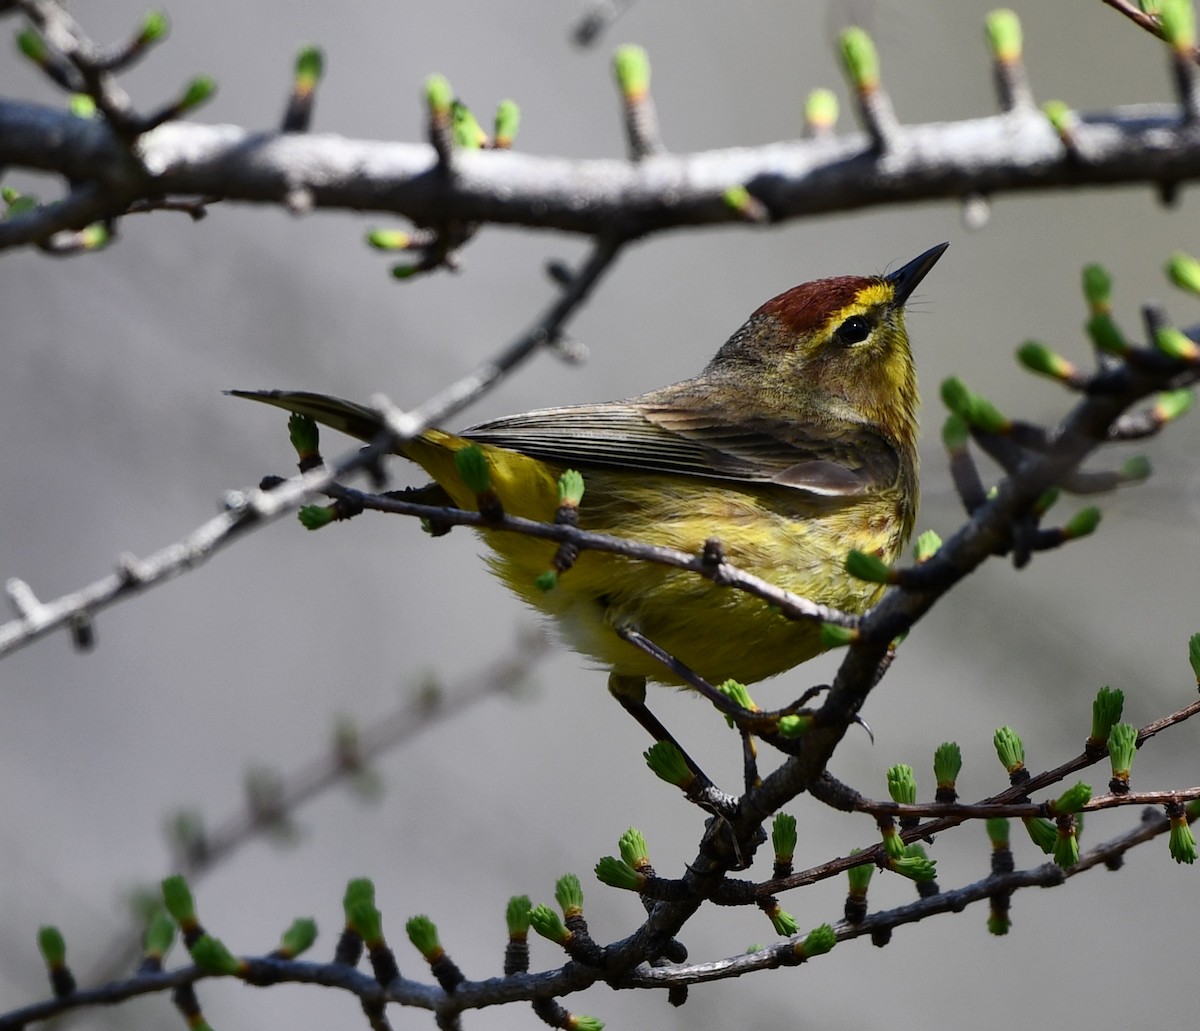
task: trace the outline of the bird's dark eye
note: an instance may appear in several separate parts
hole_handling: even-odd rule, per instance
[[[835,331],[835,337],[838,342],[847,345],[858,343],[864,340],[870,335],[872,328],[871,322],[865,317],[861,315],[853,315],[846,319]]]

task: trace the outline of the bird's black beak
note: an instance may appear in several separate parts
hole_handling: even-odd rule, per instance
[[[948,241],[931,248],[885,278],[893,286],[895,293],[892,305],[897,308],[902,307],[915,289],[949,246]]]

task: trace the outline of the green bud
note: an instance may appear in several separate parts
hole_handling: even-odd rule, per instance
[[[440,943],[436,926],[427,915],[418,915],[407,919],[405,926],[407,935],[410,941],[426,960],[431,962],[444,952]]]
[[[507,930],[510,937],[523,938],[526,934],[530,925],[530,914],[532,907],[531,901],[527,895],[511,896],[506,908],[506,920]]]
[[[571,937],[559,915],[549,907],[543,904],[539,904],[530,911],[529,917],[532,928],[540,935],[557,944],[562,944]]]
[[[369,947],[384,941],[381,914],[372,901],[366,898],[360,898],[344,904],[348,925],[358,934]]]
[[[165,11],[150,11],[143,18],[137,37],[138,45],[147,46],[162,40],[169,30],[169,21]]]
[[[1023,42],[1021,25],[1018,16],[1010,9],[999,9],[988,13],[986,20],[986,27],[988,42],[994,58],[1002,63],[1010,64],[1021,60]]]
[[[649,92],[650,76],[650,65],[647,52],[641,46],[631,45],[624,45],[617,48],[614,54],[613,63],[614,73],[622,95],[627,99],[634,100],[644,97]]]
[[[1200,683],[1200,633],[1192,635],[1189,639],[1188,646],[1188,656],[1190,665],[1199,685]]]
[[[1017,733],[1011,727],[1003,726],[994,733],[994,744],[999,759],[1002,765],[1009,774],[1024,768],[1025,755],[1022,741]]]
[[[1089,535],[1095,531],[1101,521],[1101,512],[1096,506],[1089,506],[1076,513],[1063,527],[1064,538],[1068,540],[1076,540]]]
[[[318,425],[311,417],[297,413],[292,413],[289,417],[287,426],[290,441],[299,458],[303,459],[319,453],[319,430]]]
[[[962,451],[966,449],[970,435],[969,427],[965,420],[956,414],[950,413],[943,423],[942,434],[943,443],[947,450],[953,453]]]
[[[1159,17],[1164,39],[1180,54],[1190,56],[1189,52],[1196,47],[1196,19],[1192,0],[1159,0],[1160,12]]]
[[[834,126],[839,115],[839,104],[836,96],[830,89],[820,88],[810,91],[805,104],[804,113],[806,125],[812,130],[829,130]]]
[[[583,905],[583,894],[581,884],[578,876],[569,873],[564,875],[557,880],[555,888],[555,897],[566,918],[582,913]]]
[[[694,780],[694,775],[677,746],[669,741],[660,741],[651,746],[643,755],[649,767],[659,778],[672,785],[685,789]]]
[[[807,733],[812,727],[815,720],[812,714],[806,713],[804,714],[791,714],[780,717],[778,725],[778,731],[784,738],[797,738]]]
[[[1123,482],[1139,482],[1148,479],[1152,473],[1152,465],[1147,456],[1138,454],[1130,457],[1120,466],[1120,476]]]
[[[1177,815],[1171,815],[1171,826],[1169,840],[1169,849],[1171,857],[1179,864],[1193,864],[1197,857],[1196,839],[1187,819],[1186,813],[1182,812]]]
[[[226,975],[238,975],[243,971],[243,964],[220,939],[208,934],[203,934],[191,946],[189,951],[195,964],[202,969],[214,973]]]
[[[302,48],[298,53],[295,65],[295,80],[298,88],[312,90],[323,76],[323,53],[316,45],[309,45]]]
[[[596,1017],[584,1014],[569,1014],[568,1027],[569,1031],[603,1031],[604,1025],[603,1021]]]
[[[389,270],[389,274],[394,278],[398,280],[405,280],[417,276],[425,270],[421,264],[410,264],[408,265],[395,265]]]
[[[364,902],[373,907],[375,898],[375,888],[372,880],[365,878],[357,878],[349,881],[345,890],[343,901],[343,909],[348,921],[350,908]]]
[[[487,135],[469,108],[459,101],[455,100],[451,103],[452,136],[456,145],[464,149],[472,150],[481,148],[487,142]]]
[[[1057,843],[1058,833],[1057,827],[1052,821],[1039,817],[1028,817],[1022,819],[1033,843],[1045,853],[1050,854],[1054,852]]]
[[[493,139],[496,147],[506,149],[511,146],[519,129],[520,119],[520,108],[513,100],[504,100],[498,106],[495,114]]]
[[[584,479],[581,473],[575,470],[567,470],[558,479],[558,497],[560,506],[565,506],[576,508],[580,506],[584,493]]]
[[[315,920],[311,918],[297,918],[282,935],[278,951],[285,957],[290,959],[300,955],[312,946],[317,936],[317,926]]]
[[[1097,742],[1106,741],[1113,726],[1120,721],[1123,710],[1124,697],[1123,691],[1104,686],[1098,692],[1093,702],[1090,740]]]
[[[854,643],[858,637],[858,631],[853,628],[844,627],[831,623],[821,622],[819,631],[822,647],[826,649],[848,646]]]
[[[917,787],[913,768],[907,764],[895,764],[887,770],[887,782],[889,794],[894,802],[902,804],[911,804],[916,802],[917,792]]]
[[[104,223],[97,222],[89,225],[79,231],[77,239],[79,247],[86,251],[96,251],[107,245],[111,235],[109,229]]]
[[[639,890],[643,882],[643,877],[628,863],[621,859],[610,856],[604,856],[598,861],[594,869],[597,879],[610,886],[625,890]]]
[[[1078,838],[1073,827],[1058,827],[1053,852],[1054,863],[1065,870],[1079,863],[1079,849]]]
[[[1160,6],[1161,0],[1138,0],[1138,6],[1143,13],[1149,14],[1157,16],[1160,12]]]
[[[40,927],[38,934],[38,947],[47,966],[52,969],[61,968],[65,963],[65,954],[66,950],[65,939],[57,927],[50,925]]]
[[[454,456],[456,471],[470,491],[478,495],[491,490],[490,473],[488,459],[480,445],[471,444],[457,451]]]
[[[890,859],[888,865],[889,869],[915,882],[926,882],[936,879],[936,861],[920,855],[906,855],[902,857]]]
[[[641,869],[649,864],[648,847],[646,840],[638,829],[631,827],[619,838],[619,848],[622,859],[632,867],[636,869]]]
[[[1042,343],[1031,340],[1022,345],[1016,352],[1019,362],[1029,370],[1059,380],[1066,380],[1077,373],[1074,365]]]
[[[893,572],[890,566],[876,555],[863,552],[853,548],[848,554],[844,562],[844,568],[847,573],[856,578],[866,582],[884,584],[891,582]]]
[[[993,910],[989,914],[986,925],[989,933],[996,936],[1002,936],[1007,934],[1012,923],[1006,913]]]
[[[1078,782],[1066,790],[1054,801],[1049,805],[1049,809],[1053,815],[1058,816],[1076,813],[1091,799],[1092,791],[1091,787],[1084,782]]]
[[[297,518],[305,528],[311,531],[319,530],[335,521],[335,511],[332,506],[306,505],[297,509]]]
[[[1042,106],[1042,111],[1055,131],[1062,137],[1069,135],[1072,125],[1072,112],[1069,106],[1064,102],[1055,100],[1046,102]]]
[[[750,696],[746,687],[736,680],[729,679],[717,686],[717,690],[741,708],[750,711],[758,711],[758,707]],[[726,715],[725,720],[730,727],[734,726],[733,716]]]
[[[856,27],[849,27],[840,33],[839,39],[843,64],[846,74],[856,89],[862,93],[870,93],[878,88],[880,80],[880,67],[876,49],[871,39],[863,29]]]
[[[177,105],[179,112],[183,113],[194,109],[209,100],[216,91],[216,83],[211,77],[198,77],[190,81]]]
[[[1194,398],[1193,391],[1187,387],[1175,390],[1161,393],[1156,398],[1154,409],[1156,417],[1160,422],[1165,423],[1180,417],[1190,409]]]
[[[882,843],[887,854],[891,859],[902,858],[906,853],[906,845],[901,836],[893,824],[889,824],[882,832]]]
[[[554,589],[557,585],[558,575],[555,570],[551,569],[543,572],[535,579],[535,586],[544,593]]]
[[[1174,285],[1193,293],[1200,294],[1200,261],[1183,252],[1175,252],[1167,262],[1166,271],[1168,277]]]
[[[85,119],[94,118],[97,110],[95,101],[90,95],[82,93],[71,94],[68,104],[68,110],[73,116]]]
[[[1112,277],[1105,268],[1097,264],[1091,264],[1084,267],[1082,275],[1083,290],[1085,298],[1090,308],[1094,310],[1107,310],[1111,303]]]
[[[796,951],[804,958],[810,958],[827,953],[837,944],[836,934],[830,924],[822,924],[810,931]]]
[[[790,937],[798,933],[798,925],[793,915],[781,908],[777,907],[768,914],[776,934],[786,937]]]
[[[941,546],[942,540],[934,530],[927,530],[918,536],[913,546],[913,557],[918,564],[929,560],[937,553]]]
[[[1056,487],[1050,487],[1041,494],[1035,503],[1034,510],[1037,515],[1042,516],[1051,509],[1058,501],[1061,495],[1060,489]]]
[[[866,894],[875,869],[874,863],[867,862],[849,868],[847,872],[850,893],[860,897]],[[850,854],[853,855],[861,851],[857,848],[852,850]]]
[[[143,950],[146,955],[160,959],[169,951],[173,943],[175,935],[175,923],[164,909],[158,908],[150,919],[143,936]]]
[[[34,29],[27,28],[17,32],[15,38],[19,52],[32,61],[40,65],[48,59],[48,50],[44,39]]]
[[[185,879],[182,875],[171,875],[161,882],[163,901],[167,911],[178,924],[185,929],[196,922],[194,899]]]
[[[990,401],[971,391],[958,378],[952,377],[943,382],[941,390],[942,399],[948,408],[972,426],[989,433],[1006,433],[1010,426],[1010,422]]]
[[[0,194],[6,206],[4,219],[14,218],[36,210],[38,206],[38,202],[35,196],[22,194],[18,191],[11,188],[4,187]]]
[[[736,185],[728,188],[722,193],[722,202],[730,209],[737,212],[744,212],[753,205],[754,200],[745,185]]]
[[[432,116],[439,117],[449,117],[453,98],[453,91],[447,79],[439,74],[432,74],[425,80],[425,95],[426,105]]]
[[[1157,348],[1169,357],[1181,361],[1195,361],[1200,355],[1200,347],[1183,332],[1173,327],[1165,327],[1155,332],[1154,341]]]
[[[771,835],[772,844],[777,862],[790,863],[794,855],[798,840],[797,823],[795,816],[781,812],[774,816]]]
[[[939,788],[946,787],[953,787],[962,768],[962,759],[961,750],[958,744],[954,742],[943,742],[935,751],[933,763],[936,783]]]
[[[1121,331],[1107,312],[1099,312],[1091,317],[1085,327],[1095,347],[1102,352],[1117,355],[1124,355],[1130,350],[1130,346]]]
[[[1126,723],[1117,723],[1110,730],[1107,741],[1113,778],[1124,782],[1128,781],[1136,749],[1138,731],[1133,725]]]
[[[994,849],[1007,848],[1010,842],[1010,820],[1006,817],[992,817],[985,821],[986,832]]]
[[[366,234],[366,241],[369,246],[377,250],[390,251],[402,250],[407,247],[411,239],[410,234],[402,230],[394,229],[373,229]]]

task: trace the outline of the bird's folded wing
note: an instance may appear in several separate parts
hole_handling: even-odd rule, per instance
[[[894,485],[900,469],[896,452],[883,438],[866,428],[854,428],[833,440],[802,425],[763,417],[751,417],[731,425],[728,413],[662,406],[634,401],[545,409],[486,422],[463,431],[463,437],[512,450],[561,465],[596,466],[788,487],[823,496],[865,495]]]

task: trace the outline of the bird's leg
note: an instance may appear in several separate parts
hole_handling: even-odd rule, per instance
[[[674,673],[688,685],[697,691],[714,704],[719,711],[739,722],[750,714],[747,710],[727,696],[702,677],[633,627],[625,626],[616,626],[616,632],[621,638],[657,660]]]

